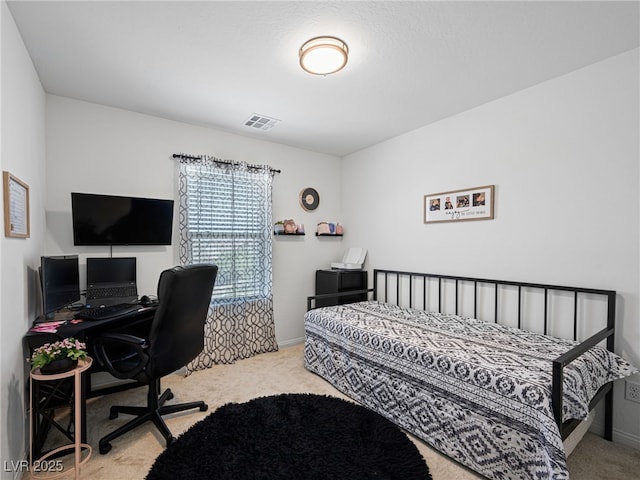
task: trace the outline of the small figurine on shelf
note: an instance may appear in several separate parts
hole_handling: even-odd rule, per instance
[[[297,225],[293,219],[288,219],[284,220],[284,233],[288,234],[292,234],[297,233]]]
[[[321,222],[317,224],[317,234],[320,235],[326,235],[330,234],[330,230],[329,225],[327,222]]]
[[[336,222],[328,222],[324,221],[326,222],[321,222],[317,224],[316,235],[335,235],[339,236],[343,235],[344,231],[342,225]]]
[[[284,222],[282,221],[277,221],[274,226],[274,233],[276,234],[280,234],[284,233]]]

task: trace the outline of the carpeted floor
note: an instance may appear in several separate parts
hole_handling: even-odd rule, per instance
[[[219,365],[207,370],[196,372],[189,376],[170,375],[164,380],[163,387],[170,387],[176,396],[171,402],[177,403],[203,399],[209,404],[208,412],[195,411],[168,417],[167,422],[174,435],[177,436],[221,406],[230,402],[243,403],[258,397],[286,393],[312,393],[348,399],[321,378],[305,370],[303,364],[303,345],[295,345],[276,352],[259,355],[230,365]],[[87,409],[88,436],[94,450],[92,456],[82,470],[82,477],[94,480],[144,480],[155,460],[164,450],[164,440],[150,423],[112,442],[113,448],[107,455],[99,455],[97,447],[98,439],[131,418],[123,414],[116,420],[108,420],[108,409],[111,404],[143,405],[146,400],[146,389],[140,388],[90,400]],[[606,441],[589,432],[567,460],[572,480],[623,480],[640,479],[640,451],[618,444]],[[409,436],[425,459],[434,480],[474,480],[484,478],[453,462],[414,437]]]

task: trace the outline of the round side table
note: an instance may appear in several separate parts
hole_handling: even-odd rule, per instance
[[[79,360],[77,366],[71,370],[56,374],[42,374],[38,368],[30,373],[30,446],[29,469],[33,479],[54,479],[68,473],[70,469],[63,469],[51,473],[52,468],[48,468],[52,461],[48,459],[60,452],[73,449],[75,455],[74,468],[75,472],[74,479],[80,478],[80,467],[86,463],[91,456],[92,448],[88,443],[82,443],[81,433],[82,427],[82,417],[81,413],[83,397],[81,375],[92,366],[92,357],[87,357]],[[34,460],[33,455],[33,381],[44,381],[61,380],[66,378],[73,378],[74,384],[74,443],[57,448]],[[39,466],[46,465],[47,468],[38,467],[34,472],[34,464]],[[86,450],[86,457],[82,458],[82,450]],[[35,475],[45,470],[50,473]]]

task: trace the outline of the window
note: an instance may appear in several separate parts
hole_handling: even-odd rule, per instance
[[[271,297],[271,251],[272,245],[271,194],[272,174],[268,169],[226,164],[220,165],[213,161],[181,162],[180,173],[180,205],[179,209],[181,238],[181,261],[186,264],[195,263],[214,263],[220,267],[215,289],[217,299],[244,299]]]

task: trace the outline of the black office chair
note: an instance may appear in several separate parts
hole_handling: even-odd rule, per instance
[[[204,327],[218,269],[216,265],[190,265],[166,270],[161,273],[158,284],[158,299],[159,303],[146,338],[142,338],[126,333],[105,333],[94,338],[93,349],[97,360],[102,367],[114,376],[121,379],[133,379],[148,385],[147,407],[111,406],[109,419],[114,419],[121,413],[136,415],[134,419],[99,440],[99,452],[104,455],[112,449],[110,441],[148,421],[152,421],[164,437],[168,446],[175,440],[163,419],[163,415],[195,408],[206,411],[208,407],[203,401],[172,405],[164,405],[165,401],[174,398],[170,388],[161,394],[160,379],[186,365],[202,351],[204,344]]]

